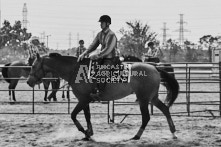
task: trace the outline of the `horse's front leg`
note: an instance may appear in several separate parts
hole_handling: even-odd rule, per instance
[[[92,135],[93,137],[93,130],[91,122],[91,117],[90,108],[89,104],[83,109],[84,111],[84,113],[87,124],[87,130],[85,132],[85,137],[86,141],[88,138],[89,140]]]
[[[49,85],[50,83],[47,81],[43,81],[44,88],[45,90],[44,101],[47,101],[47,97]],[[50,101],[50,100],[49,99],[49,101]]]
[[[90,139],[87,137],[90,137],[87,132],[89,131],[85,131],[83,127],[77,119],[78,118],[76,118],[78,113],[82,110],[84,109],[84,110],[88,108],[85,108],[89,106],[86,106],[90,103],[80,102],[76,105],[76,106],[71,114],[71,117],[74,123],[80,132],[84,133],[86,137],[86,138]]]

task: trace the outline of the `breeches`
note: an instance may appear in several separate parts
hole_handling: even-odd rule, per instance
[[[106,58],[102,60],[101,63],[100,68],[98,72],[99,72],[97,79],[97,84],[98,88],[100,91],[104,91],[106,83],[106,80],[107,78],[110,74],[111,66],[115,64],[113,63],[112,59]]]

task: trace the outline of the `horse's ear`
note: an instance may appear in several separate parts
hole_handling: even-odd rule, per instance
[[[36,53],[36,54],[37,59],[41,58],[40,57],[39,53]]]

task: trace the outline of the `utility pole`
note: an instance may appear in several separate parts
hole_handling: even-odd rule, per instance
[[[182,49],[184,49],[184,32],[188,32],[188,30],[185,30],[183,26],[184,23],[187,23],[183,21],[183,14],[179,14],[180,16],[180,21],[178,22],[180,25],[179,30],[176,31],[179,31],[179,42]]]
[[[72,37],[72,33],[70,31],[69,36],[69,49],[71,49],[71,45]]]
[[[1,0],[0,1],[0,33],[1,31]]]
[[[78,32],[77,35],[77,45],[78,47],[79,40],[79,36],[80,36]]]
[[[167,32],[165,32],[169,29],[167,28],[166,27],[166,22],[163,23],[163,29],[162,27],[163,33],[163,46],[167,45],[166,44],[167,36]]]
[[[27,30],[27,22],[28,24],[27,15],[27,6],[25,2],[23,8],[22,14],[23,12],[23,18],[22,25],[23,23],[23,28],[26,28]]]
[[[52,35],[46,35],[47,41],[47,49],[48,47],[48,38]]]
[[[45,39],[46,37],[45,32],[44,30],[41,34],[40,32],[40,42],[45,43]]]

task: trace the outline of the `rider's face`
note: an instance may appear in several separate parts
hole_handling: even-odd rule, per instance
[[[105,22],[100,22],[101,29],[103,30],[107,27],[107,23]]]
[[[154,48],[154,46],[149,46],[149,48],[153,50]]]

